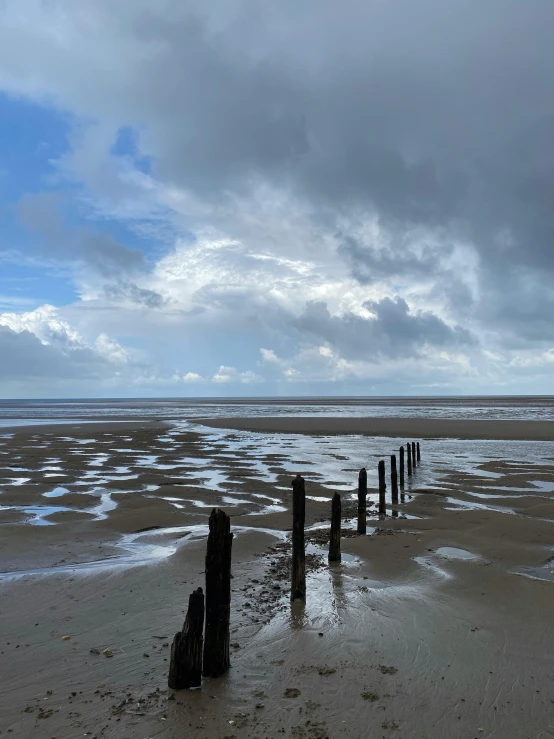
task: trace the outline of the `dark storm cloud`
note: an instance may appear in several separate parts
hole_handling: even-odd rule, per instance
[[[421,311],[410,313],[407,303],[401,298],[392,299],[386,298],[379,301],[366,301],[364,307],[373,314],[373,318],[364,318],[351,312],[339,317],[331,315],[325,302],[309,302],[303,314],[293,324],[302,332],[328,344],[346,358],[372,361],[385,357],[390,358],[413,357],[423,354],[427,347],[439,348],[468,347],[475,343],[470,332],[458,326],[451,327],[431,312]]]
[[[211,36],[207,25],[193,14],[180,12],[176,11],[166,16],[150,11],[136,16],[134,29],[142,43],[159,47],[161,52],[150,57],[140,84],[141,97],[131,103],[146,126],[141,132],[140,141],[145,150],[155,155],[154,166],[156,174],[166,180],[193,188],[197,192],[212,197],[230,187],[243,188],[251,175],[280,176],[308,150],[303,110],[304,100],[291,75],[269,60],[254,60],[233,40],[223,35]]]
[[[407,276],[421,278],[437,272],[441,259],[451,255],[453,251],[451,245],[443,243],[439,245],[423,244],[417,254],[411,249],[409,241],[404,238],[398,238],[384,248],[375,243],[364,242],[357,238],[346,233],[338,233],[339,246],[338,251],[351,265],[352,273],[361,284],[370,284],[393,275],[400,278]]]
[[[261,181],[288,187],[309,203],[315,217],[330,222],[354,209],[374,214],[392,239],[387,254],[346,234],[341,250],[359,281],[375,280],[374,274],[445,277],[443,263],[449,256],[452,240],[466,239],[476,246],[480,260],[479,281],[485,293],[496,296],[474,306],[484,320],[496,321],[499,314],[520,313],[516,295],[504,289],[524,272],[541,292],[545,274],[554,272],[554,45],[551,41],[554,4],[536,0],[448,1],[351,2],[335,2],[232,3],[202,9],[197,4],[173,5],[170,13],[135,13],[131,30],[142,43],[153,49],[125,100],[140,130],[139,142],[159,176],[210,199],[222,198],[229,189],[243,191]],[[418,227],[436,232],[441,245],[415,252],[405,235]],[[458,282],[458,305],[468,310],[472,298]],[[538,301],[537,313],[547,305]]]
[[[67,65],[65,52],[48,46],[40,65],[11,48],[3,66],[14,64],[14,77],[30,64],[29,78],[48,68],[46,89],[79,115],[108,121],[113,128],[134,126],[139,150],[163,184],[174,184],[197,196],[209,223],[212,205],[235,195],[263,197],[264,185],[297,198],[313,221],[338,235],[339,251],[359,283],[370,284],[379,280],[430,281],[429,295],[442,297],[460,324],[471,320],[513,346],[553,339],[554,213],[554,55],[554,3],[547,0],[349,0],[243,0],[205,3],[138,0],[82,0],[102,31],[96,38],[90,60],[84,55],[80,65]],[[80,236],[74,250],[96,270],[111,278],[144,268],[140,253],[98,234],[100,243]],[[462,335],[436,318],[438,325],[393,303],[392,314],[423,340],[464,343]],[[379,224],[381,241],[361,236],[350,224],[370,216]],[[335,324],[307,312],[299,325],[325,333]],[[476,257],[471,264],[452,263],[455,245],[465,243]],[[50,215],[35,210],[29,219],[51,230]],[[386,315],[377,313],[377,323],[361,319],[360,330],[385,324]],[[464,277],[474,271],[475,290],[470,290]]]

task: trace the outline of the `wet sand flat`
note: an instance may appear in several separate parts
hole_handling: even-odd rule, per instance
[[[483,439],[514,440],[539,440],[550,441],[554,440],[554,421],[440,419],[418,418],[369,418],[317,417],[259,417],[199,419],[206,427],[280,433],[323,434],[358,434],[370,436],[394,436],[405,437]]]
[[[550,736],[554,695],[552,664],[554,589],[554,450],[549,442],[436,439],[422,440],[422,460],[393,507],[387,490],[387,518],[378,520],[376,462],[396,451],[404,438],[273,433],[148,423],[20,429],[0,434],[0,604],[2,668],[0,729],[5,736],[68,739],[74,736],[255,739],[349,737],[521,739]],[[169,692],[166,687],[170,641],[181,626],[190,591],[202,585],[208,515],[216,504],[229,512],[234,533],[231,632],[232,668],[222,679],[205,681],[202,691]],[[306,478],[307,508],[308,595],[305,609],[289,603],[291,477],[298,471]],[[329,567],[327,557],[330,501],[336,489],[343,499],[343,563]],[[355,535],[357,473],[362,464],[368,468],[368,535]]]

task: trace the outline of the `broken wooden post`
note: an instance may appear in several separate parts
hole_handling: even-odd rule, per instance
[[[416,465],[416,446],[415,442],[412,442],[412,464],[415,471]]]
[[[198,588],[190,595],[187,614],[182,631],[176,633],[172,643],[168,683],[169,688],[177,690],[201,687],[203,634],[204,624],[204,594],[202,588]]]
[[[365,466],[359,471],[358,486],[358,515],[357,532],[360,534],[366,534],[367,502],[367,474]]]
[[[400,455],[400,487],[404,488],[404,448],[405,447],[401,446],[399,451]]]
[[[379,490],[379,517],[383,519],[386,515],[386,482],[385,463],[382,459],[378,464]]]
[[[407,448],[407,472],[408,476],[412,476],[412,469],[411,450],[411,446],[409,442],[408,442],[406,446]]]
[[[339,493],[335,492],[332,501],[331,526],[330,535],[329,553],[328,558],[329,562],[341,562],[341,556],[340,544],[341,534],[341,498]]]
[[[233,535],[230,531],[230,519],[224,511],[216,508],[212,510],[209,521],[209,529],[205,565],[206,593],[206,619],[203,664],[203,676],[217,677],[227,671],[230,665],[229,648],[230,623],[231,579],[231,552]]]
[[[396,456],[391,454],[391,487],[392,503],[398,503],[399,492],[398,487],[398,483],[396,461]]]
[[[421,460],[420,449],[420,444],[418,441],[416,446],[417,454],[417,459],[418,465]]]
[[[292,568],[291,601],[298,600],[305,602],[306,596],[305,555],[305,534],[304,530],[305,522],[305,483],[303,478],[298,474],[292,482],[293,492],[293,519],[292,542]]]

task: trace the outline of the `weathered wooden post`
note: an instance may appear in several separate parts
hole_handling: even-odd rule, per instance
[[[420,444],[418,441],[416,446],[417,452],[417,459],[418,465],[421,460],[420,449]]]
[[[358,515],[357,532],[360,534],[366,534],[367,504],[367,472],[365,467],[359,471],[358,486]]]
[[[404,487],[405,482],[404,481],[404,448],[405,447],[401,446],[399,451],[400,455],[400,460],[399,464],[400,468],[400,487]]]
[[[407,448],[407,472],[408,476],[412,476],[412,469],[411,450],[411,446],[409,442],[408,442],[406,446]]]
[[[386,518],[386,482],[385,463],[382,459],[378,464],[379,490],[379,518]]]
[[[291,601],[298,600],[305,602],[306,598],[305,553],[305,483],[303,478],[298,474],[292,482],[293,492],[293,519],[292,542],[292,568]]]
[[[206,619],[203,664],[203,675],[210,677],[218,677],[229,669],[230,663],[229,651],[231,584],[231,552],[233,535],[230,531],[230,519],[224,511],[216,508],[212,510],[209,521],[209,529],[205,565],[206,593]]]
[[[204,625],[204,594],[202,588],[198,588],[190,595],[188,610],[182,631],[176,633],[172,644],[168,683],[169,688],[176,690],[187,689],[201,686],[203,633]]]
[[[396,455],[391,455],[391,494],[393,503],[398,503],[399,492],[398,487],[398,483],[396,461]]]
[[[415,442],[412,442],[412,464],[414,471],[416,467],[416,446]]]
[[[341,556],[340,542],[341,536],[341,498],[339,493],[335,492],[332,501],[331,526],[330,535],[329,553],[328,558],[329,562],[341,562]]]

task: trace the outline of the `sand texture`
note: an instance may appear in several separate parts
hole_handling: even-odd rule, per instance
[[[480,441],[480,432],[463,440],[439,439],[438,422],[408,419],[316,419],[295,419],[255,419],[260,433],[249,433],[253,419],[233,419],[233,431],[155,423],[31,429],[0,433],[0,507],[1,735],[27,739],[114,738],[305,739],[380,737],[399,739],[540,739],[553,736],[554,674],[552,665],[554,594],[554,453],[548,424],[514,423],[507,442]],[[208,515],[215,505],[232,515],[233,547],[231,670],[223,678],[205,680],[201,691],[168,691],[169,643],[182,624],[189,593],[202,584]],[[307,604],[289,604],[291,478],[299,471],[305,477],[307,494]],[[387,457],[411,437],[422,442],[422,463],[407,480],[399,503],[393,506],[387,489],[387,518],[380,521],[376,513],[377,460]],[[343,500],[342,564],[327,565],[330,502],[335,489]],[[356,536],[356,474],[363,464],[368,470],[368,535]],[[459,420],[449,436],[462,437]]]
[[[506,440],[535,440],[554,441],[554,421],[447,419],[413,418],[359,418],[307,416],[293,418],[285,417],[255,417],[206,419],[200,420],[206,427],[280,433],[325,434],[357,434],[371,436],[388,436],[430,438],[489,439]]]

